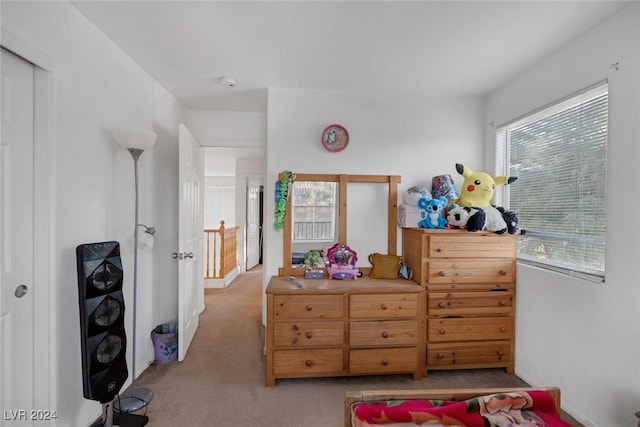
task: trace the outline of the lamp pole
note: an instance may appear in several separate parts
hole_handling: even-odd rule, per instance
[[[134,412],[144,407],[151,401],[153,394],[148,388],[135,388],[136,372],[136,322],[137,300],[137,275],[138,253],[139,190],[138,183],[138,159],[145,150],[134,148],[127,148],[134,161],[135,200],[134,239],[133,286],[133,315],[132,338],[132,385],[129,393],[122,396],[114,402],[114,409],[119,412],[124,413]]]

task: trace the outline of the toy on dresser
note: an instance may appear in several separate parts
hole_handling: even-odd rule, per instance
[[[456,164],[456,171],[465,178],[461,190],[460,198],[455,202],[457,205],[469,207],[482,207],[491,206],[491,201],[494,195],[495,187],[499,185],[507,185],[512,183],[517,180],[517,177],[496,176],[494,177],[485,172],[475,172],[470,168],[461,164]]]
[[[344,280],[351,279],[356,280],[359,272],[359,269],[355,267],[357,260],[357,253],[344,244],[337,243],[328,249],[327,254],[330,265],[326,268],[329,275],[329,279],[339,279]]]
[[[418,223],[418,228],[428,228],[432,229],[439,228],[441,229],[446,228],[447,223],[447,219],[442,215],[447,205],[448,201],[445,196],[441,196],[440,198],[434,199],[421,198],[418,202],[418,207],[425,211],[425,218]]]
[[[415,185],[403,192],[403,203],[398,206],[398,225],[401,227],[417,227],[419,222],[425,218],[425,212],[417,206],[419,200],[425,198],[428,200],[432,199],[432,195],[426,187],[419,185]]]
[[[447,219],[450,225],[473,232],[483,230],[487,230],[499,234],[505,233],[514,234],[517,230],[518,218],[516,212],[507,210],[502,207],[491,205],[496,185],[509,185],[518,179],[515,177],[498,176],[494,177],[484,172],[475,172],[468,167],[461,164],[456,164],[456,169],[465,179],[463,183],[460,197],[450,208],[447,215]]]
[[[304,254],[305,278],[308,279],[321,279],[324,277],[323,273],[321,269],[324,265],[324,261],[321,252],[316,250],[310,250]]]

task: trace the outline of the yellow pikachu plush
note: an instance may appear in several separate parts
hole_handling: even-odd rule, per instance
[[[498,176],[494,177],[484,172],[476,172],[462,164],[456,164],[456,171],[465,178],[461,188],[460,197],[455,203],[461,206],[470,207],[484,207],[491,206],[491,201],[494,194],[495,185],[503,185],[510,184],[515,181],[517,177]]]

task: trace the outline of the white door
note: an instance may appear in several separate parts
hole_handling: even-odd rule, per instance
[[[178,344],[178,360],[183,361],[197,328],[199,321],[198,316],[204,308],[204,283],[202,258],[203,248],[202,237],[204,232],[203,217],[201,206],[203,171],[203,164],[199,144],[184,125],[180,123],[179,128],[179,244],[178,252],[179,274]]]
[[[1,125],[0,154],[0,394],[0,407],[4,409],[0,422],[0,426],[19,425],[30,426],[34,424],[28,418],[29,413],[18,412],[34,408],[34,248],[34,138],[34,66],[2,49],[1,57],[0,82],[1,99],[0,104]],[[17,421],[24,416],[25,421]]]
[[[249,178],[247,182],[246,229],[246,271],[259,264],[260,254],[260,198],[260,184],[255,179]]]

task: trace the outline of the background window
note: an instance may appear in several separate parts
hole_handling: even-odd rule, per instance
[[[295,181],[292,188],[293,226],[293,241],[302,242],[316,241],[333,242],[334,240],[336,223],[336,191],[337,187],[335,182]]]
[[[519,177],[514,184],[497,188],[502,194],[498,203],[517,211],[520,227],[526,233],[519,236],[518,257],[520,261],[603,282],[605,270],[607,147],[608,123],[608,86],[603,83],[497,129],[496,136],[497,174]]]

